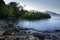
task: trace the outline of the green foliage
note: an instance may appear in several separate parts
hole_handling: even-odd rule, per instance
[[[4,7],[1,7],[0,13],[0,17],[3,17],[14,16],[13,11],[14,13],[12,6],[8,5],[4,5]]]
[[[0,8],[1,9],[0,12],[0,18],[4,18],[11,17],[19,16],[20,14],[19,15],[20,12],[17,6],[17,3],[13,2],[9,3],[11,4],[5,5],[1,5]]]
[[[14,15],[17,17],[21,16],[20,15],[19,7],[16,6],[19,5],[15,2],[10,2],[12,3],[9,3],[10,6],[11,4],[14,10]]]
[[[22,18],[27,19],[39,19],[50,18],[51,17],[48,13],[36,12],[31,12],[33,13],[29,12],[26,12],[23,16]]]
[[[40,12],[30,12],[26,10],[25,9],[24,11],[22,6],[18,7],[17,8],[18,4],[16,2],[12,2],[7,5],[5,5],[5,4],[0,6],[0,10],[1,8],[0,13],[0,18],[4,17],[2,18],[7,17],[21,17],[27,19],[39,19],[50,18],[51,16],[49,14]],[[20,9],[22,10],[19,10]]]

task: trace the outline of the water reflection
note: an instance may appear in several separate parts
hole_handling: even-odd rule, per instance
[[[27,20],[19,20],[18,25],[19,26],[30,28],[32,28],[40,30],[49,30],[60,29],[60,16],[52,16],[52,18],[50,19],[45,19],[32,21],[30,20],[31,21]]]

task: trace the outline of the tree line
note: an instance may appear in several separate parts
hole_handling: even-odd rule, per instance
[[[0,18],[4,18],[11,17],[20,17],[26,19],[39,19],[48,18],[52,17],[47,13],[40,12],[36,12],[32,11],[34,12],[29,12],[28,10],[24,10],[23,8],[24,7],[20,5],[19,7],[18,4],[19,3],[13,2],[8,3],[10,4],[5,4],[4,1],[0,1]]]

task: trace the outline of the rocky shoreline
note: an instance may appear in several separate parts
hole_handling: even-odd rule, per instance
[[[16,37],[16,38],[21,38],[21,35],[23,38],[26,37],[27,39],[24,39],[24,40],[27,40],[28,39],[28,40],[30,40],[30,38],[31,38],[31,40],[33,40],[33,38],[36,38],[34,40],[36,39],[36,40],[60,40],[60,30],[53,30],[53,31],[40,31],[35,29],[32,29],[32,28],[24,28],[19,26],[12,26],[9,21],[9,25],[6,23],[6,20],[0,20],[0,38],[3,37],[5,38],[7,36],[7,39],[9,36],[10,40],[13,40],[11,39],[13,37],[15,38]],[[29,35],[27,36],[27,35]],[[10,37],[11,36],[11,38]],[[4,29],[4,30],[3,30]],[[32,37],[32,38],[31,37]],[[22,40],[22,39],[21,40]]]
[[[33,28],[31,32],[31,28],[21,28],[23,27],[19,28],[19,31],[17,28],[12,31],[12,33],[10,30],[10,35],[7,31],[9,30],[4,30],[2,31],[1,29],[0,34],[0,40],[1,38],[1,37],[6,39],[9,40],[7,39],[13,40],[11,39],[13,36],[13,39],[18,38],[19,40],[60,40],[60,32],[56,31],[48,31],[50,32],[46,31],[38,31],[37,29],[37,31],[34,29]],[[22,37],[24,39],[21,39]],[[14,32],[14,30],[15,30],[15,31]],[[6,33],[8,34],[5,34]],[[1,36],[1,34],[2,34],[2,35]],[[5,38],[6,37],[8,38]],[[32,39],[30,39],[30,38],[31,38]],[[19,39],[19,38],[20,38],[20,39]]]

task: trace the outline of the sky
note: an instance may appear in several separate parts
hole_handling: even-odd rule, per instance
[[[8,3],[12,1],[13,3],[13,1],[16,2],[21,3],[19,4],[24,6],[24,9],[29,10],[35,10],[43,12],[48,11],[56,12],[56,13],[60,14],[60,0],[4,0],[6,4],[7,3]]]

